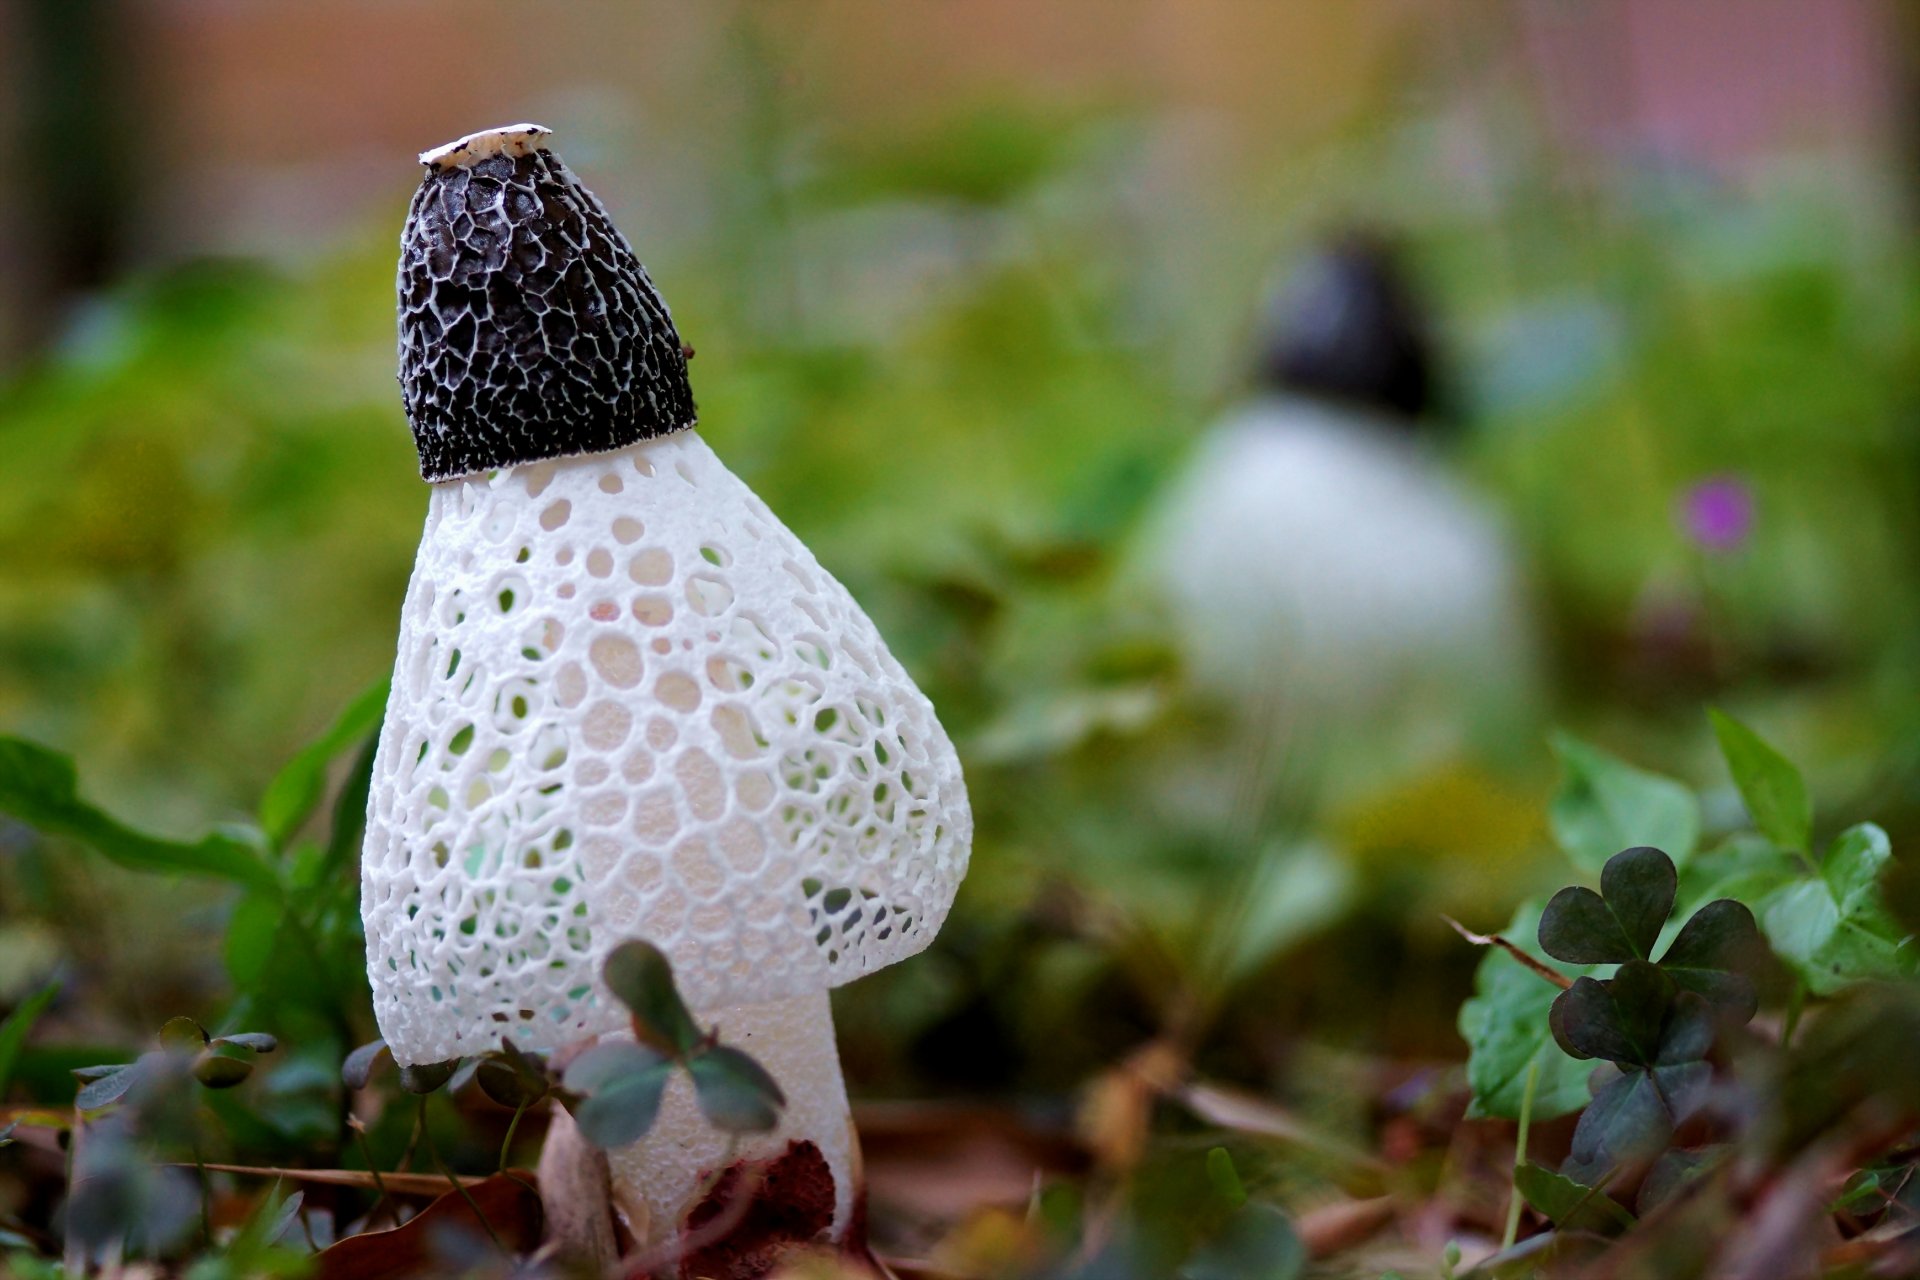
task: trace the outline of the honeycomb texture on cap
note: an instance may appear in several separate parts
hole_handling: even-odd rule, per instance
[[[379,1027],[400,1062],[436,1061],[494,1046],[505,1032],[534,1047],[564,1044],[624,1025],[626,1015],[597,984],[602,956],[622,940],[644,937],[668,953],[683,993],[696,1009],[780,999],[836,985],[921,950],[939,929],[967,865],[972,824],[958,759],[933,710],[854,599],[692,431],[611,453],[539,463],[436,486],[406,601],[393,687],[375,761],[363,858],[363,910]]]
[[[694,424],[695,411],[683,348],[666,304],[602,206],[550,151],[539,148],[485,154],[468,164],[429,165],[403,229],[398,277],[400,382],[424,477],[437,481],[518,463],[614,449]]]

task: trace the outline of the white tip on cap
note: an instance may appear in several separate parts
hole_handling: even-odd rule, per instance
[[[419,155],[421,165],[434,169],[466,167],[497,154],[517,157],[544,148],[543,140],[553,132],[545,126],[525,122],[475,132]]]

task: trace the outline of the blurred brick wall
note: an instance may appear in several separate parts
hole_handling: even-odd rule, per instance
[[[759,76],[814,125],[853,135],[994,95],[1068,103],[1098,101],[1203,118],[1241,170],[1283,169],[1303,142],[1336,133],[1364,112],[1404,107],[1397,94],[1415,76],[1474,78],[1476,44],[1457,35],[1497,14],[1515,15],[1562,143],[1616,151],[1645,146],[1725,164],[1782,145],[1879,146],[1894,132],[1888,0],[1521,0],[1512,8],[1462,0],[1376,0],[1287,5],[1259,0],[767,0],[690,4],[682,0],[591,0],[551,7],[485,0],[123,0],[127,42],[137,53],[138,194],[126,256],[135,263],[205,252],[294,253],[397,221],[416,151],[480,126],[531,117],[564,130],[567,153],[650,238],[700,233],[713,175],[741,162],[737,140]],[[29,325],[18,302],[33,254],[16,183],[0,184],[0,268],[16,287],[0,288],[0,350]],[[18,70],[0,61],[0,127],[19,119]],[[15,49],[9,5],[0,4],[0,60]]]

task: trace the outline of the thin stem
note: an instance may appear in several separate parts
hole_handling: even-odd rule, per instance
[[[1474,933],[1452,917],[1442,914],[1442,918],[1462,937],[1476,946],[1498,946],[1529,970],[1563,990],[1571,988],[1573,980],[1546,965],[1500,934],[1484,935]]]
[[[349,1126],[353,1131],[367,1165],[378,1194],[374,1203],[367,1211],[367,1225],[371,1226],[379,1209],[389,1201],[389,1194],[364,1131],[356,1127]]]
[[[1519,1119],[1514,1160],[1515,1174],[1501,1251],[1512,1248],[1516,1240],[1524,1200],[1518,1182],[1519,1171],[1525,1167],[1532,1107],[1534,1103],[1539,1071],[1539,1060],[1537,1055],[1529,1065],[1525,1083]]]
[[[1781,1049],[1785,1050],[1790,1046],[1803,1010],[1807,991],[1804,982],[1796,980],[1789,996],[1781,1037]]]
[[[423,1145],[434,1165],[466,1203],[480,1223],[494,1245],[509,1259],[513,1257],[468,1189],[452,1172],[442,1158],[427,1126],[423,1123],[421,1128]],[[423,1122],[426,1100],[423,1094],[421,1106]]]
[[[497,1171],[504,1174],[508,1169],[511,1150],[518,1125],[529,1104],[524,1100],[519,1103],[509,1124],[500,1150]]]
[[[200,1193],[200,1213],[203,1236],[208,1248],[212,1248],[214,1244],[210,1205],[211,1195],[208,1173],[204,1162],[196,1123],[192,1141],[192,1150],[199,1181]]]

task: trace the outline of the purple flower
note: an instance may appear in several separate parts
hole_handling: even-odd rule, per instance
[[[1745,481],[1735,476],[1724,475],[1705,479],[1690,487],[1683,496],[1677,516],[1685,534],[1704,550],[1715,553],[1730,553],[1741,549],[1752,534],[1755,521],[1755,500],[1751,489]]]

